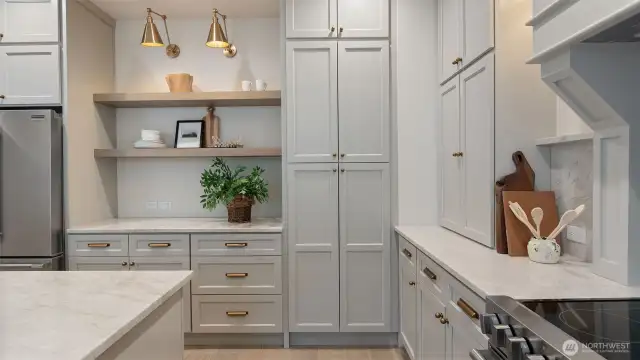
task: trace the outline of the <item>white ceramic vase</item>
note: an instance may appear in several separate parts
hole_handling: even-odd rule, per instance
[[[549,264],[554,264],[559,262],[561,253],[561,248],[555,239],[540,239],[532,238],[527,245],[528,255],[530,259],[535,262]]]

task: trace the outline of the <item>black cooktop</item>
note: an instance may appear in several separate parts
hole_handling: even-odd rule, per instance
[[[522,302],[525,306],[556,326],[588,347],[583,347],[582,351],[591,349],[605,358],[611,360],[640,360],[640,300],[616,300],[614,301],[540,301]]]

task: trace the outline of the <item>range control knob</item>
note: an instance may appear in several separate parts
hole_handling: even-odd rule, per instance
[[[546,358],[542,355],[529,354],[524,358],[527,360],[546,360]]]
[[[514,337],[514,333],[509,325],[498,324],[496,325],[492,325],[491,332],[491,344],[497,347],[506,347],[507,343],[507,338]]]
[[[500,324],[498,317],[496,314],[481,314],[480,317],[480,322],[482,333],[487,335],[491,334],[492,326],[495,325]]]
[[[531,350],[527,342],[524,338],[520,337],[511,337],[507,339],[507,344],[506,348],[509,355],[509,360],[526,360],[527,355],[531,354]]]

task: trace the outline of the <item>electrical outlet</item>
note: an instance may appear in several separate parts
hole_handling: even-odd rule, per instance
[[[567,240],[568,240],[579,243],[586,244],[586,229],[578,226],[576,226],[568,225],[566,231],[566,236]]]
[[[159,210],[168,211],[166,210],[171,210],[172,204],[173,203],[165,201],[163,202],[158,202],[158,206]]]
[[[156,210],[158,207],[158,202],[156,201],[147,201],[145,205],[146,209],[149,210]]]

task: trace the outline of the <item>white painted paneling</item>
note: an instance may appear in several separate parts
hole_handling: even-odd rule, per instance
[[[462,57],[460,44],[462,40],[461,25],[462,21],[461,16],[461,0],[439,0],[438,11],[438,15],[439,51],[440,55],[439,64],[439,74],[441,83],[448,79],[458,70],[459,66],[453,62],[458,58]]]
[[[20,1],[2,0],[0,3],[0,31],[3,35],[1,42],[6,43],[59,42],[60,9],[58,0],[38,0]]]
[[[439,96],[438,77],[438,65],[437,0],[403,0],[393,3],[397,16],[396,25],[391,32],[393,37],[397,38],[392,49],[398,59],[392,66],[394,73],[392,86],[396,89],[395,121],[397,125],[397,188],[398,224],[432,225],[438,222],[438,204],[437,169],[437,121],[438,111],[437,100]]]
[[[468,65],[486,51],[494,46],[494,0],[462,0],[462,53],[463,65]]]
[[[439,141],[441,145],[440,154],[441,158],[440,163],[440,200],[441,208],[440,213],[441,221],[441,225],[455,231],[460,231],[463,225],[462,199],[464,194],[461,192],[462,176],[463,176],[461,158],[453,155],[459,152],[461,148],[460,129],[460,97],[459,78],[457,77],[450,81],[441,88],[441,92],[439,106],[441,114],[439,127],[440,127]]]
[[[286,0],[286,34],[287,38],[335,38],[338,34],[337,0]]]
[[[374,37],[379,38],[388,37],[389,33],[389,0],[338,0],[338,21],[340,29],[340,38],[359,38]]]
[[[238,54],[233,60],[223,56],[221,50],[207,48],[204,44],[210,20],[169,20],[172,42],[181,46],[181,54],[177,59],[171,59],[166,56],[163,48],[146,48],[139,45],[141,29],[140,21],[118,21],[116,29],[116,83],[118,92],[168,92],[164,76],[169,73],[188,72],[194,76],[194,90],[203,91],[226,90],[239,90],[241,80],[264,79],[270,89],[280,89],[279,23],[277,19],[232,19],[228,23],[230,38],[238,48]],[[201,173],[211,162],[207,159],[120,159],[118,163],[118,203],[121,217],[181,217],[226,216],[226,208],[221,206],[211,213],[202,209],[199,202],[202,191],[199,182]],[[252,108],[216,108],[216,114],[221,120],[221,136],[226,140],[240,137],[246,147],[279,147],[281,143],[280,122],[281,112],[279,107]],[[200,120],[205,114],[205,108],[172,108],[168,109],[118,109],[118,147],[129,148],[140,136],[140,129],[158,129],[168,146],[173,146],[177,120]],[[266,170],[264,175],[269,184],[270,199],[268,203],[254,205],[253,216],[281,216],[281,161],[277,158],[262,159],[229,159],[230,166],[241,164],[251,168],[257,164]],[[171,202],[171,210],[146,209],[147,201]],[[202,37],[193,35],[201,33]]]
[[[593,133],[593,131],[578,114],[575,113],[564,100],[558,96],[557,99],[557,109],[556,136],[587,133]]]
[[[17,46],[0,46],[0,92],[3,96],[0,105],[21,105],[25,104],[36,105],[50,104],[55,105],[61,103],[60,56],[59,45],[21,45]]]
[[[389,43],[385,41],[359,41],[357,42],[340,42],[338,48],[338,75],[339,83],[338,87],[339,141],[340,160],[346,162],[389,162],[389,132],[390,128],[389,91]]]

